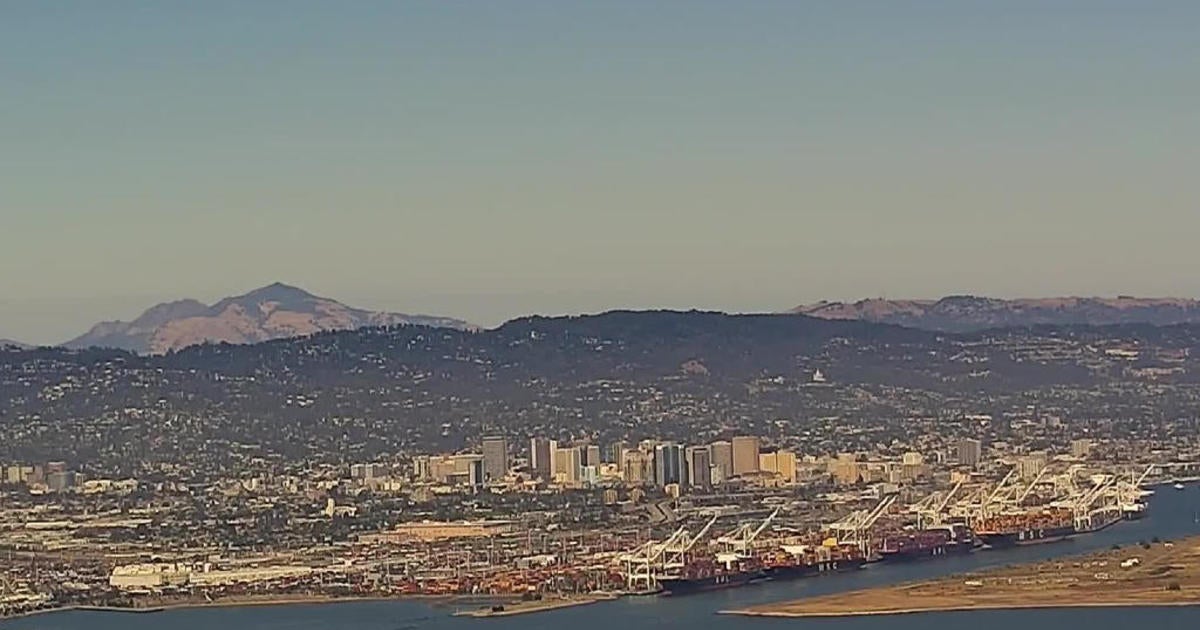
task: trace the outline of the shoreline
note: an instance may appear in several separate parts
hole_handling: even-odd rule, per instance
[[[717,614],[724,615],[770,618],[841,618],[923,614],[930,613],[1011,610],[1042,610],[1088,608],[1151,608],[1200,606],[1200,600],[1194,601],[1160,602],[1147,601],[1135,602],[1095,602],[1061,603],[952,605],[915,607],[900,609],[835,612],[808,612],[758,611],[751,609],[734,609],[717,611]]]
[[[506,617],[544,612],[593,604],[617,599],[616,595],[595,595],[570,598],[547,599],[515,602],[511,604],[505,604],[503,610],[496,610],[488,608],[483,608],[475,610],[454,612],[452,616],[477,618]]]
[[[1200,606],[1200,535],[1176,542],[1158,541],[1131,546],[950,575],[935,579],[895,584],[718,611],[718,614],[784,618],[827,618],[993,610]]]
[[[89,604],[76,604],[38,609],[0,615],[0,621],[60,613],[83,612],[121,614],[151,614],[181,610],[213,608],[231,608],[306,605],[325,605],[374,602],[422,602],[433,606],[488,601],[507,602],[520,596],[516,595],[421,595],[405,594],[392,596],[340,596],[318,595],[277,596],[267,595],[245,599],[232,598],[168,603],[126,607]]]

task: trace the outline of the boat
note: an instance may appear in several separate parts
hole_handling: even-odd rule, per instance
[[[854,571],[863,568],[864,564],[862,560],[853,561],[849,560],[830,560],[807,564],[780,565],[768,567],[765,572],[770,581],[784,581],[830,574]]]
[[[744,586],[769,579],[767,571],[757,558],[737,556],[739,557],[718,557],[716,562],[709,560],[695,560],[687,563],[678,576],[658,579],[659,585],[665,595],[677,596]]]
[[[952,524],[942,526],[932,527],[912,532],[885,536],[879,548],[880,560],[884,562],[910,562],[951,555],[967,554],[975,548],[975,536],[964,524]]]
[[[1088,534],[1102,531],[1124,520],[1135,520],[1141,516],[1138,512],[1136,517],[1128,516],[1125,511],[1126,506],[1122,506],[1120,511],[1113,511],[1109,510],[1094,512],[1091,516],[1091,518],[1084,526],[1076,525],[1076,533],[1081,534]]]
[[[714,559],[701,559],[688,562],[677,577],[663,578],[658,581],[664,595],[678,596],[750,585],[768,581],[784,581],[859,570],[865,566],[865,559],[857,549],[851,546],[821,545],[784,545],[752,556],[730,553],[718,553]]]
[[[1183,490],[1186,488],[1185,485],[1179,482],[1177,482],[1173,484],[1173,486],[1176,490]]]
[[[663,595],[678,596],[694,594],[703,592],[744,586],[769,579],[764,571],[748,571],[742,572],[716,573],[704,576],[685,576],[673,578],[664,578],[659,580]]]
[[[819,546],[783,546],[778,550],[765,556],[764,566],[768,575],[773,582],[859,570],[865,566],[866,560],[858,549],[852,546],[840,546],[833,543]]]
[[[1073,524],[1048,527],[1031,527],[1008,531],[983,531],[977,533],[983,545],[993,549],[1064,541],[1077,533]]]
[[[1004,514],[986,519],[976,527],[974,531],[977,538],[986,546],[993,549],[1063,541],[1078,533],[1074,521],[1072,513],[1068,510],[1049,509],[1024,512],[1013,514]]]

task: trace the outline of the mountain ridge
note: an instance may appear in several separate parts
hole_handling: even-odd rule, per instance
[[[1141,298],[1123,295],[1115,297],[1062,297],[1005,299],[971,295],[951,295],[937,299],[897,299],[869,298],[852,302],[822,301],[793,308],[788,312],[825,319],[856,320],[885,323],[945,332],[968,332],[993,328],[1045,325],[1102,325],[1141,323],[1164,325],[1200,322],[1200,300],[1185,298]]]
[[[162,354],[205,343],[228,343],[241,344],[308,335],[325,331],[354,329],[371,326],[415,325],[474,330],[473,325],[461,320],[445,317],[373,311],[351,307],[332,299],[318,296],[298,287],[276,282],[240,295],[223,298],[209,306],[192,298],[165,302],[150,307],[133,320],[100,322],[83,334],[62,344],[66,348],[109,347],[145,354]]]

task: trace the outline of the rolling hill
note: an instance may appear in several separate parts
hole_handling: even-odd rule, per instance
[[[999,299],[967,295],[946,297],[936,300],[908,300],[866,299],[851,303],[823,301],[794,308],[791,312],[825,319],[870,321],[938,331],[965,332],[995,328],[1047,325],[1094,325],[1139,324],[1167,325],[1187,323],[1200,323],[1200,301],[1180,298],[1140,298],[1125,296],[1113,298],[1085,297],[1069,297],[1030,299]]]
[[[316,296],[297,287],[277,283],[237,296],[223,299],[209,306],[188,298],[151,307],[134,320],[103,322],[94,326],[86,333],[63,344],[69,348],[106,347],[148,354],[161,354],[204,343],[221,343],[246,344],[337,330],[350,330],[372,326],[417,325],[461,329],[472,329],[471,324],[451,318],[371,311],[350,307],[332,299]]]

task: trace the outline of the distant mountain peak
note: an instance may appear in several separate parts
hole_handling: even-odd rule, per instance
[[[97,346],[112,347],[143,353],[159,354],[203,343],[251,343],[334,330],[355,329],[368,326],[402,325],[406,324],[465,329],[475,328],[466,322],[450,318],[369,311],[350,307],[334,300],[317,296],[295,286],[277,282],[240,295],[222,299],[210,306],[190,298],[154,305],[132,321],[101,322],[83,335],[63,344],[72,348]]]
[[[827,319],[859,320],[952,332],[962,332],[992,328],[1039,325],[1067,325],[1078,324],[1101,325],[1136,323],[1163,325],[1200,322],[1200,302],[1192,299],[1172,298],[1140,298],[1122,295],[1115,298],[1097,297],[1063,297],[1020,299],[1003,299],[972,295],[951,295],[935,300],[901,300],[877,298],[860,300],[852,303],[823,301],[795,308],[791,312]]]
[[[217,312],[222,312],[231,306],[237,306],[246,311],[251,312],[265,308],[269,305],[270,310],[295,310],[313,313],[316,305],[321,302],[333,302],[335,301],[319,297],[300,288],[279,282],[268,285],[255,289],[241,295],[225,298],[213,305],[211,309]]]
[[[306,300],[322,299],[301,288],[280,282],[274,282],[232,299],[249,299],[279,301]]]

